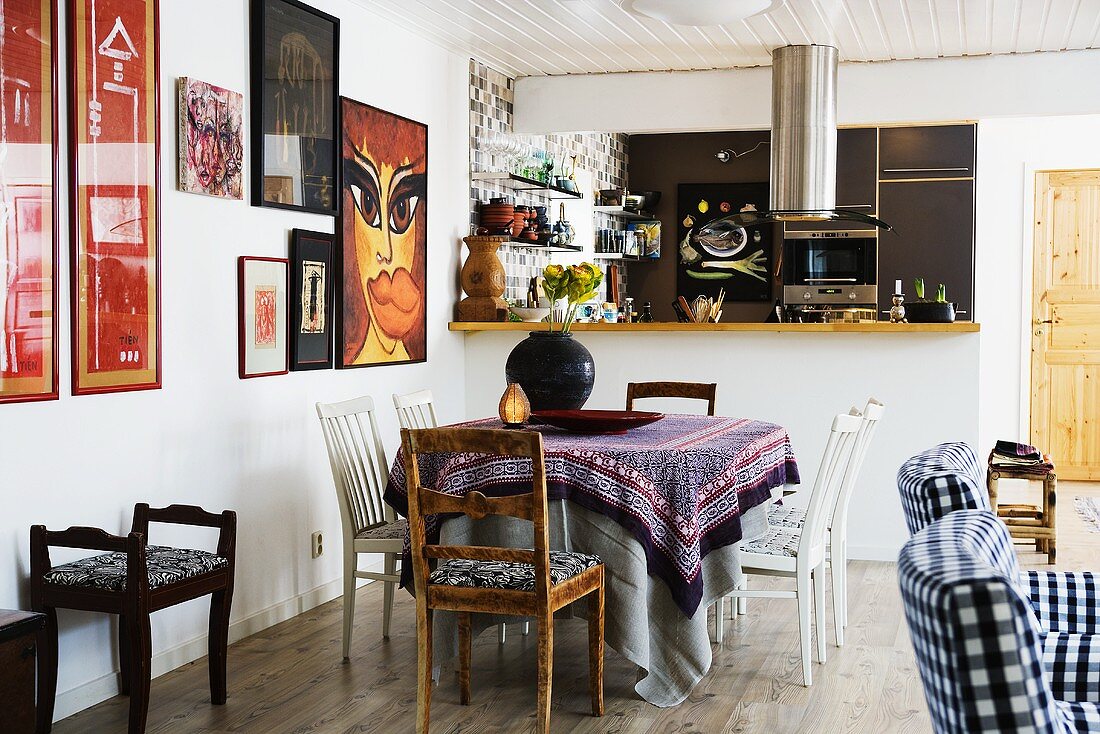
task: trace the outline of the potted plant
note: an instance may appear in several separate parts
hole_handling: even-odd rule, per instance
[[[596,293],[603,279],[602,271],[590,262],[569,266],[550,264],[544,269],[541,288],[552,305],[547,330],[534,331],[513,349],[506,362],[506,379],[508,383],[519,383],[530,400],[532,410],[563,409],[580,409],[591,395],[596,370],[591,353],[581,344],[573,339],[571,329],[579,304],[590,300]],[[555,322],[555,305],[563,299],[567,302],[561,322]]]
[[[925,290],[923,278],[915,278],[914,283],[914,290],[918,301],[905,303],[906,318],[911,323],[953,323],[955,319],[955,305],[946,300],[946,289],[944,284],[938,284],[936,300],[929,300],[925,298]]]

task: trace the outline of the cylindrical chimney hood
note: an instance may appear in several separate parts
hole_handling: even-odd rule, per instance
[[[773,52],[772,75],[771,180],[770,207],[772,211],[812,211],[833,210],[835,206],[836,160],[836,100],[838,52],[834,47],[822,45],[800,45],[777,48]]]

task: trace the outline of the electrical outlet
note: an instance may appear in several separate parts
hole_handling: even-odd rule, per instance
[[[323,535],[321,531],[317,531],[311,534],[311,546],[312,558],[316,559],[322,555],[324,551],[323,540]]]

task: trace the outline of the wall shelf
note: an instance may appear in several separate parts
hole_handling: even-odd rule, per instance
[[[653,262],[659,258],[634,255],[616,252],[596,252],[592,254],[593,259],[613,261],[638,262]]]
[[[584,194],[555,186],[533,179],[507,172],[482,171],[471,173],[471,180],[476,181],[485,181],[506,182],[503,187],[516,191],[520,191],[543,196],[552,200],[582,199]]]
[[[524,249],[533,250],[551,253],[571,253],[584,252],[580,246],[566,245],[555,245],[541,244],[528,240],[510,239],[503,243],[516,249]]]
[[[655,221],[657,218],[650,213],[637,211],[628,210],[620,206],[594,206],[592,210],[596,213],[602,213],[621,218],[627,221]]]

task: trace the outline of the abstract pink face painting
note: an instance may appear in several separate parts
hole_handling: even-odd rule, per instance
[[[179,99],[179,187],[182,191],[238,200],[243,199],[243,95],[196,79],[180,78]]]

